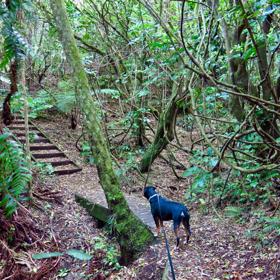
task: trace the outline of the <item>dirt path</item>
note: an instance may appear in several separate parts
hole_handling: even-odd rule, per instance
[[[193,234],[189,245],[184,244],[179,250],[174,252],[173,259],[177,280],[202,279],[230,279],[239,280],[243,279],[260,280],[273,280],[280,279],[279,269],[280,265],[279,242],[263,248],[245,236],[245,232],[248,227],[247,223],[242,225],[228,219],[220,219],[214,214],[203,215],[194,208],[191,212],[191,224]],[[72,248],[87,249],[92,248],[95,238],[104,234],[101,230],[97,229],[95,224],[82,208],[75,203],[73,194],[77,192],[103,203],[105,199],[103,195],[95,168],[85,165],[74,146],[75,140],[78,136],[77,132],[70,132],[65,121],[53,122],[47,121],[37,122],[49,135],[69,156],[83,167],[83,171],[69,176],[47,178],[46,185],[62,192],[64,204],[63,206],[54,205],[50,207],[49,213],[53,217],[51,225],[49,217],[41,221],[56,238],[62,250]],[[107,279],[159,279],[167,258],[163,241],[159,239],[158,243],[153,245],[135,262],[130,266],[112,274]],[[160,192],[165,195],[176,200],[183,200],[183,194],[188,182],[175,180],[171,171],[162,160],[157,160],[153,167],[150,180],[161,187]],[[63,268],[68,271],[64,279],[87,279],[85,273],[89,269],[85,266],[81,266],[81,262],[65,257],[62,262],[60,272]],[[139,191],[128,197],[132,205],[135,195],[139,197],[139,201],[144,201],[140,208],[149,207],[148,202],[141,198],[141,191],[142,182],[134,178],[129,178],[135,182],[129,191]],[[166,223],[166,227],[170,245],[173,249],[175,241],[170,222]],[[56,275],[53,279],[58,279]]]
[[[239,280],[243,279],[260,280],[275,280],[280,279],[280,265],[279,244],[274,244],[268,247],[256,249],[257,244],[248,239],[244,236],[245,226],[239,225],[222,222],[211,215],[204,216],[196,213],[192,213],[192,220],[191,222],[193,235],[190,243],[182,245],[179,250],[174,251],[172,259],[174,264],[176,279],[181,280],[191,280],[195,279],[200,280],[215,280],[230,279]],[[146,262],[144,257],[132,267],[123,271],[117,275],[112,276],[110,279],[146,279],[136,275],[143,273],[143,262],[147,267],[152,266],[151,262]],[[163,241],[161,237],[161,245],[154,246],[154,250],[158,252],[159,257],[154,262],[162,267],[167,258]],[[170,225],[167,226],[167,231],[170,247],[174,249],[175,239]],[[150,279],[157,279],[154,274],[155,270],[150,272]],[[183,230],[180,234],[183,235]]]

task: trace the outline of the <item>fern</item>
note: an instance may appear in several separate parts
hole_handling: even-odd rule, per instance
[[[53,96],[55,100],[55,105],[58,110],[59,111],[65,113],[70,113],[73,108],[75,108],[76,104],[76,100],[75,89],[74,85],[71,81],[67,80],[63,81],[58,82],[58,91],[53,93],[55,94]]]
[[[242,213],[244,210],[243,208],[234,206],[228,206],[225,208],[225,212],[226,216],[230,217],[231,218],[237,218],[241,217]]]
[[[114,89],[107,88],[105,89],[101,89],[96,91],[97,94],[104,94],[109,96],[113,99],[117,99],[121,97],[121,93],[118,90]]]
[[[278,216],[274,216],[276,217],[264,217],[263,220],[265,224],[263,230],[266,233],[270,233],[274,232],[280,235],[280,217]]]
[[[4,211],[7,216],[11,216],[17,208],[18,204],[17,202],[22,199],[21,195],[26,191],[27,184],[31,181],[31,173],[29,169],[22,150],[16,142],[9,139],[9,133],[5,133],[0,135],[0,207],[4,209]]]
[[[75,92],[73,91],[67,91],[69,92],[60,93],[55,95],[56,101],[56,106],[58,110],[64,113],[70,113],[72,109],[76,106],[76,99]]]

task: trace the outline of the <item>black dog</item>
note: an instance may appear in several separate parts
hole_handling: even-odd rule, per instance
[[[179,242],[178,230],[181,223],[182,222],[187,235],[187,242],[188,244],[191,233],[189,222],[190,216],[187,207],[182,204],[172,201],[166,199],[162,197],[155,191],[155,187],[151,186],[144,187],[144,195],[149,201],[151,206],[151,210],[157,229],[158,235],[160,232],[160,227],[163,227],[163,221],[173,220],[173,224],[174,230],[176,237],[176,245],[178,248]]]

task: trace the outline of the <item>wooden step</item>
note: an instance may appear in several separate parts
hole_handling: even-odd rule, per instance
[[[50,140],[46,138],[36,138],[38,139],[34,139],[30,142],[33,143],[50,143]]]
[[[35,139],[33,139],[33,140],[29,142],[33,143],[50,143],[50,140],[46,138],[39,138]],[[23,144],[25,144],[26,140],[25,138],[22,138],[17,140]]]
[[[73,164],[75,164],[70,160],[60,160],[62,161],[50,162],[49,161],[45,163],[50,164],[53,166],[53,167],[66,165]]]
[[[54,145],[47,145],[49,146],[43,145],[39,145],[37,146],[31,145],[30,148],[31,151],[35,151],[46,150],[51,150],[56,149],[58,148]]]
[[[38,159],[51,158],[61,157],[65,157],[65,154],[62,152],[56,152],[56,153],[40,154],[35,154],[37,153],[32,154],[34,158]]]
[[[19,132],[16,131],[12,133],[14,134],[18,137],[25,136],[25,132]],[[37,132],[32,131],[31,130],[29,134],[34,134],[38,136],[44,137],[44,134],[43,134],[38,131],[39,132],[35,131]]]
[[[11,130],[25,130],[25,126],[9,126],[7,127]],[[36,130],[38,129],[34,126],[29,126],[29,130]]]
[[[82,171],[82,168],[78,167],[73,161],[69,160],[65,154],[61,152],[59,148],[48,139],[46,135],[42,132],[30,121],[29,126],[30,131],[29,132],[30,135],[34,134],[38,137],[31,137],[30,142],[30,148],[32,155],[32,159],[38,162],[50,164],[54,167],[54,175],[67,175]],[[24,121],[19,115],[8,128],[10,129],[12,133],[17,139],[20,143],[25,144],[26,141],[25,136],[25,130]]]
[[[25,123],[24,120],[20,119],[16,119],[11,123],[14,124],[24,124]]]
[[[75,168],[73,169],[57,170],[56,169],[53,173],[57,175],[67,175],[72,174],[78,172],[79,172],[83,169],[79,168]]]

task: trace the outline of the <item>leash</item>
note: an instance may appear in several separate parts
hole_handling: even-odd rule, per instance
[[[164,233],[165,245],[167,251],[168,259],[171,271],[172,277],[173,280],[176,280],[175,273],[173,265],[172,258],[170,252],[169,244],[167,238],[164,226],[162,226],[163,232]],[[157,198],[159,210],[159,213],[162,221],[161,211],[159,201],[159,196],[158,194]]]
[[[165,245],[168,257],[168,261],[170,266],[172,276],[172,280],[176,280],[175,273],[173,265],[172,258],[170,252],[169,244],[166,235],[165,228],[163,227],[162,226],[163,230],[165,242]],[[146,187],[148,180],[150,172],[152,160],[152,155],[149,162],[148,170],[146,178],[144,185],[144,187]],[[159,201],[159,195],[157,194],[149,198],[149,202],[151,198],[157,195],[158,204],[160,217],[162,221],[162,217],[161,212]]]

